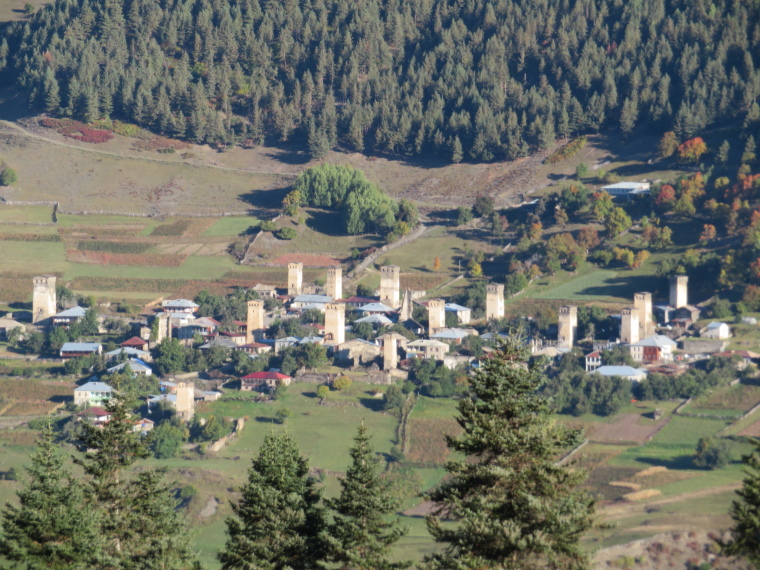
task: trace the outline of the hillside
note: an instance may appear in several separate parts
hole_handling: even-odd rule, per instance
[[[147,0],[64,0],[39,10],[24,23],[13,25],[0,46],[0,69],[23,88],[37,109],[86,121],[113,116],[182,139],[221,144],[295,141],[318,157],[339,145],[351,150],[402,155],[438,155],[452,161],[512,159],[551,145],[554,138],[611,127],[626,135],[642,124],[661,132],[674,129],[680,138],[687,138],[714,122],[746,118],[749,128],[760,116],[755,100],[760,89],[756,67],[758,9],[746,4],[720,0],[709,5],[683,0],[650,0],[632,3],[604,0],[569,2],[497,0],[461,3],[448,0],[382,0],[303,2],[177,0],[158,4]]]

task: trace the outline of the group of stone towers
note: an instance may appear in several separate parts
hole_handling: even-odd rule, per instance
[[[302,294],[303,290],[303,263],[299,262],[297,263],[293,262],[288,264],[288,295],[295,296]],[[338,267],[334,267],[327,270],[327,280],[325,286],[325,294],[332,297],[335,300],[342,298],[343,294],[342,285],[342,268]]]
[[[644,338],[654,334],[654,322],[652,316],[652,294],[648,292],[640,292],[634,294],[634,302],[633,306],[624,308],[621,313],[620,341],[625,344],[633,344]]]

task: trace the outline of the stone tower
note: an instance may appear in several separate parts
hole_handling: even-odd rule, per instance
[[[194,396],[194,384],[191,383],[179,382],[176,387],[176,402],[175,407],[177,415],[184,421],[188,421],[194,416],[194,405],[195,401]]]
[[[670,277],[670,291],[669,302],[670,306],[677,309],[688,305],[688,276],[679,275]]]
[[[634,294],[634,307],[638,309],[639,317],[639,338],[645,338],[654,334],[654,325],[652,317],[652,294],[648,292],[640,292]]]
[[[56,314],[57,310],[56,285],[56,276],[38,276],[33,278],[33,323],[43,322],[47,319]]]
[[[169,313],[161,313],[156,316],[157,323],[157,332],[156,336],[155,343],[158,344],[166,338],[172,338],[171,318]]]
[[[389,371],[397,368],[398,360],[398,354],[396,334],[391,333],[382,336],[383,346],[383,370]]]
[[[558,323],[558,339],[557,346],[561,348],[573,348],[577,329],[577,306],[563,306],[559,308]]]
[[[486,287],[486,320],[503,318],[505,313],[504,300],[504,285],[498,284],[488,284]]]
[[[342,284],[342,268],[338,267],[336,268],[328,268],[327,273],[326,290],[326,294],[334,299],[334,300],[341,299],[343,295]]]
[[[413,309],[412,292],[408,287],[404,292],[401,306],[399,312],[399,322],[403,323],[413,318]]]
[[[380,287],[379,292],[380,302],[396,309],[399,305],[400,283],[400,267],[393,265],[385,266],[380,267],[381,275]]]
[[[328,343],[335,344],[342,344],[345,340],[345,305],[341,303],[328,303],[325,307],[325,339]]]
[[[246,343],[249,344],[255,341],[259,341],[263,338],[264,330],[264,302],[261,300],[252,300],[247,302],[247,316],[246,339]]]
[[[428,316],[429,336],[431,336],[441,329],[445,328],[445,301],[442,299],[432,299],[428,301],[427,309],[428,307]]]
[[[300,295],[302,290],[303,274],[303,263],[288,263],[288,295],[295,296]]]
[[[621,318],[620,339],[623,344],[632,344],[637,342],[640,340],[639,333],[639,320],[640,312],[638,308],[634,307],[627,307],[622,310]]]

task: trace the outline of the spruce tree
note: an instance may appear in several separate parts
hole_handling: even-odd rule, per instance
[[[726,543],[722,543],[724,553],[728,555],[742,556],[747,558],[756,566],[760,566],[760,440],[754,438],[753,442],[756,448],[751,454],[743,456],[742,460],[747,466],[742,488],[736,491],[740,498],[732,502],[729,513],[735,524],[732,530],[732,539]]]
[[[469,392],[459,403],[457,420],[464,430],[460,437],[447,437],[449,447],[467,459],[448,462],[447,469],[451,476],[428,496],[437,506],[427,520],[429,530],[436,541],[447,544],[445,550],[428,558],[432,568],[470,569],[481,568],[515,569],[544,568],[584,568],[588,562],[578,543],[582,533],[591,527],[595,501],[577,488],[586,477],[583,472],[555,465],[558,454],[580,442],[581,434],[552,421],[549,401],[537,391],[545,380],[537,368],[525,366],[528,354],[518,339],[509,338],[471,379]],[[442,523],[446,519],[456,522],[452,525]]]
[[[320,537],[325,525],[323,512],[319,504],[321,497],[308,473],[308,463],[301,455],[296,442],[290,435],[269,433],[266,437],[249,471],[247,484],[242,488],[242,498],[233,508],[234,515],[226,520],[228,540],[217,556],[224,569],[265,570],[306,570],[320,567],[317,563],[325,558],[325,547]]]
[[[163,470],[148,469],[130,477],[125,471],[138,460],[147,458],[150,454],[140,434],[135,432],[128,399],[118,393],[105,405],[111,419],[101,427],[84,424],[80,445],[84,453],[83,457],[75,459],[88,477],[95,505],[99,515],[98,532],[104,543],[100,562],[97,567],[135,569],[160,568],[166,570],[180,570],[195,566],[195,554],[190,550],[186,527],[180,515],[174,511],[177,505],[168,486],[163,483]]]
[[[389,482],[378,474],[378,460],[370,443],[371,438],[362,422],[354,439],[355,444],[350,451],[352,462],[340,484],[342,489],[339,497],[326,501],[327,507],[334,512],[334,521],[329,527],[329,540],[332,561],[337,563],[340,569],[384,570],[407,568],[410,562],[390,562],[387,558],[390,547],[409,531],[397,522],[387,520],[399,506],[400,502],[391,495]]]
[[[29,567],[42,567],[54,569],[87,569],[93,567],[101,545],[99,534],[97,530],[98,514],[93,511],[86,488],[81,483],[74,479],[64,465],[65,457],[55,442],[52,428],[49,424],[38,437],[38,446],[31,458],[31,464],[27,469],[30,478],[18,493],[19,506],[7,504],[2,513],[2,537],[0,541],[0,555],[14,562],[22,562]]]

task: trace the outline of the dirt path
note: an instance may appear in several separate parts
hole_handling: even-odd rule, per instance
[[[738,482],[680,494],[666,497],[655,500],[632,503],[616,503],[606,507],[600,508],[598,512],[600,516],[605,522],[616,519],[623,518],[643,513],[654,507],[705,497],[735,490],[741,487],[742,483]]]
[[[22,136],[46,142],[52,144],[85,152],[115,157],[122,159],[130,159],[177,165],[182,165],[190,167],[207,168],[244,173],[273,175],[290,177],[294,177],[298,174],[293,173],[269,171],[248,169],[222,166],[218,164],[202,163],[190,163],[173,160],[165,160],[157,158],[140,156],[96,149],[92,148],[88,148],[55,140],[29,131],[17,124],[4,120],[0,120],[0,125],[10,127]]]

